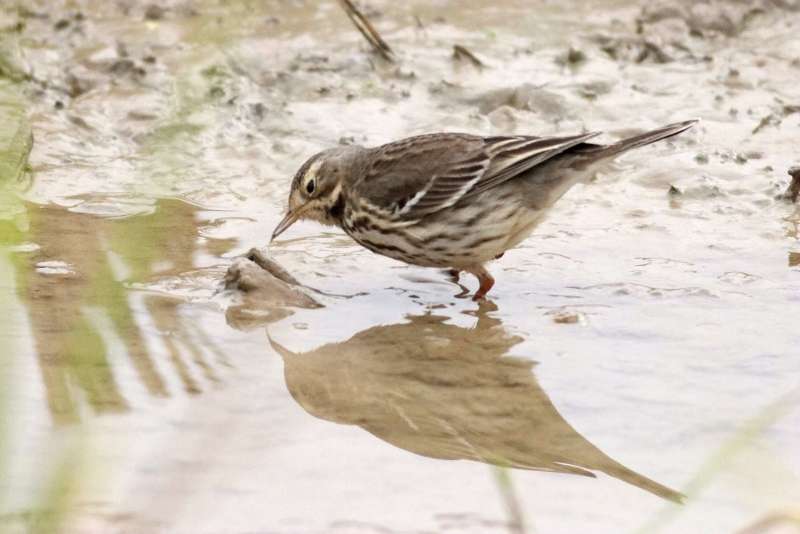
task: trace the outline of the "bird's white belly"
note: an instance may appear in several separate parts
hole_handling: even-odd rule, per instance
[[[528,237],[541,218],[542,211],[531,208],[520,201],[518,196],[514,196],[500,189],[486,191],[483,196],[425,217],[412,224],[397,224],[377,218],[361,219],[356,215],[346,212],[343,226],[346,232],[361,245],[374,252],[403,262],[426,267],[462,268],[483,264],[496,258]]]
[[[509,202],[507,198],[499,199],[491,198],[486,202],[471,203],[451,208],[424,218],[410,226],[391,226],[388,222],[374,221],[368,225],[344,227],[352,237],[363,246],[375,252],[404,262],[422,266],[445,268],[462,268],[482,264],[494,259],[526,238],[532,231],[541,217],[541,211],[532,209],[518,202]]]

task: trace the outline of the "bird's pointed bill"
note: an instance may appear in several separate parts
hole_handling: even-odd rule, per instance
[[[273,232],[270,242],[271,242],[286,230],[298,220],[299,220],[304,212],[308,209],[309,205],[308,204],[293,211],[289,211],[276,227]]]
[[[299,214],[295,212],[289,212],[280,222],[273,231],[270,242],[275,239],[297,221]]]

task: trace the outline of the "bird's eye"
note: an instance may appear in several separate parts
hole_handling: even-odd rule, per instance
[[[309,195],[314,193],[315,187],[315,180],[312,179],[307,182],[306,186],[306,190]]]

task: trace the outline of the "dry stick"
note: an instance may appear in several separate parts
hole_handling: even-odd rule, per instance
[[[356,7],[351,0],[339,0],[343,8],[356,27],[378,54],[388,61],[393,61],[393,52],[389,46],[382,38],[362,13]]]
[[[453,46],[453,58],[458,59],[467,58],[474,66],[480,68],[484,67],[484,63],[476,56],[472,52],[462,45],[457,44]]]

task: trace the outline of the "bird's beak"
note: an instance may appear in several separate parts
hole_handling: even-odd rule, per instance
[[[306,209],[306,206],[303,206],[293,211],[289,211],[276,227],[273,232],[270,242],[271,242],[286,230],[300,218],[303,213]]]

